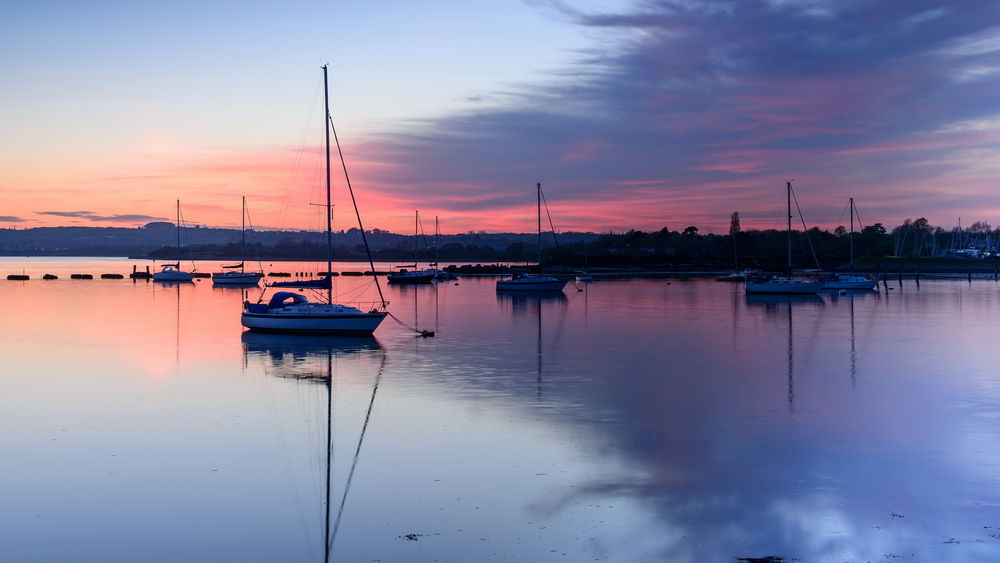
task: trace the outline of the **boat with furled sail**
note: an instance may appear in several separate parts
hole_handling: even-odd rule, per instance
[[[567,282],[553,277],[541,275],[542,266],[541,247],[541,202],[542,198],[541,183],[536,183],[537,213],[537,257],[539,274],[535,275],[520,273],[513,274],[512,279],[496,281],[496,291],[558,292],[562,292]]]
[[[329,107],[328,66],[323,66],[325,122],[326,190],[326,215],[327,265],[324,278],[302,282],[285,282],[280,287],[291,287],[325,289],[319,301],[309,301],[303,294],[283,291],[276,292],[266,303],[259,300],[256,304],[245,300],[241,320],[242,325],[253,331],[283,333],[345,335],[370,334],[378,327],[388,314],[377,278],[373,277],[381,299],[380,303],[367,311],[348,305],[334,303],[332,289],[332,219],[330,211],[332,207],[330,163],[331,155],[330,133],[334,126]],[[367,240],[355,203],[355,210],[367,251]],[[353,195],[342,154],[340,153],[348,187]],[[375,268],[368,251],[370,265]]]
[[[191,282],[195,276],[194,272],[188,272],[180,269],[181,255],[180,237],[181,227],[180,203],[177,199],[176,206],[176,215],[177,219],[176,230],[176,238],[177,260],[175,263],[170,263],[161,265],[161,271],[152,274],[153,281],[164,282]]]
[[[792,268],[791,235],[791,222],[792,218],[791,207],[791,181],[786,183],[787,213],[787,251],[788,259],[787,268],[789,277],[784,279],[780,278],[749,278],[744,285],[745,292],[749,294],[814,294],[823,288],[823,282],[798,279],[790,278]]]
[[[238,264],[228,265],[223,265],[222,268],[228,271],[212,273],[212,277],[213,285],[233,285],[246,286],[251,285],[256,286],[264,274],[260,272],[247,272],[245,268],[246,254],[246,222],[247,212],[246,199],[245,195],[242,199],[241,249],[241,260]]]

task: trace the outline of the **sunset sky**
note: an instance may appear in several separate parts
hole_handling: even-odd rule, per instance
[[[174,218],[174,201],[180,198],[187,222],[216,226],[239,225],[241,196],[246,194],[255,225],[276,228],[318,228],[322,179],[322,64],[330,63],[332,110],[366,226],[410,233],[416,209],[427,227],[439,215],[443,232],[534,230],[534,182],[542,182],[558,230],[684,229],[725,232],[731,211],[740,211],[744,229],[782,226],[785,180],[793,180],[807,223],[827,228],[846,223],[847,198],[855,196],[863,222],[893,225],[920,215],[943,227],[980,220],[1000,225],[1000,4],[980,1],[765,0],[554,0],[323,2],[122,2],[6,1],[0,21],[0,198],[0,227],[76,225],[130,226]],[[355,226],[341,175],[335,175],[337,229]]]

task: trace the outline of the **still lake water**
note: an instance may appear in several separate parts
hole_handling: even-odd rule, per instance
[[[323,561],[327,525],[334,561],[659,561],[702,562],[771,555],[804,561],[1000,561],[1000,357],[995,328],[1000,320],[1000,285],[990,280],[905,282],[877,293],[809,298],[746,298],[739,284],[677,279],[598,281],[555,298],[496,295],[492,278],[467,278],[431,286],[386,288],[391,310],[402,320],[438,334],[419,339],[388,318],[373,339],[285,338],[244,334],[239,322],[241,291],[212,288],[209,280],[179,286],[117,280],[68,280],[68,273],[129,272],[132,261],[2,260],[0,274],[32,273],[31,282],[0,281],[5,310],[0,328],[3,466],[0,488],[0,561],[233,561],[248,562]],[[328,411],[330,428],[330,519],[325,516]],[[345,295],[372,279],[341,277],[337,282]],[[60,274],[60,281],[39,280],[46,270]]]

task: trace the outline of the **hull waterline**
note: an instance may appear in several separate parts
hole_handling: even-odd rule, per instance
[[[510,291],[545,292],[545,291],[558,292],[562,292],[567,282],[564,280],[558,280],[553,278],[545,279],[538,279],[522,278],[514,280],[498,280],[496,283],[496,291],[501,291],[505,292]]]

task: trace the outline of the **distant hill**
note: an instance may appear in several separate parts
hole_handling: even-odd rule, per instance
[[[0,256],[116,256],[170,258],[176,256],[174,223],[154,222],[138,228],[92,227],[46,227],[23,229],[0,229]],[[467,233],[440,236],[437,240],[438,255],[441,260],[490,259],[509,249],[517,253],[534,252],[537,234],[497,233]],[[247,242],[254,250],[248,252],[250,259],[259,252],[262,259],[325,257],[325,233],[316,231],[247,231]],[[197,226],[182,229],[181,244],[184,255],[191,254],[196,258],[239,259],[240,229],[212,228]],[[414,236],[373,229],[367,232],[368,243],[377,258],[413,260]],[[361,231],[356,228],[332,233],[339,260],[365,257]],[[597,239],[598,234],[569,232],[558,234],[559,244],[587,243]],[[420,260],[428,260],[434,255],[435,237],[427,236],[416,240]],[[550,234],[544,236],[543,247],[555,245]]]

